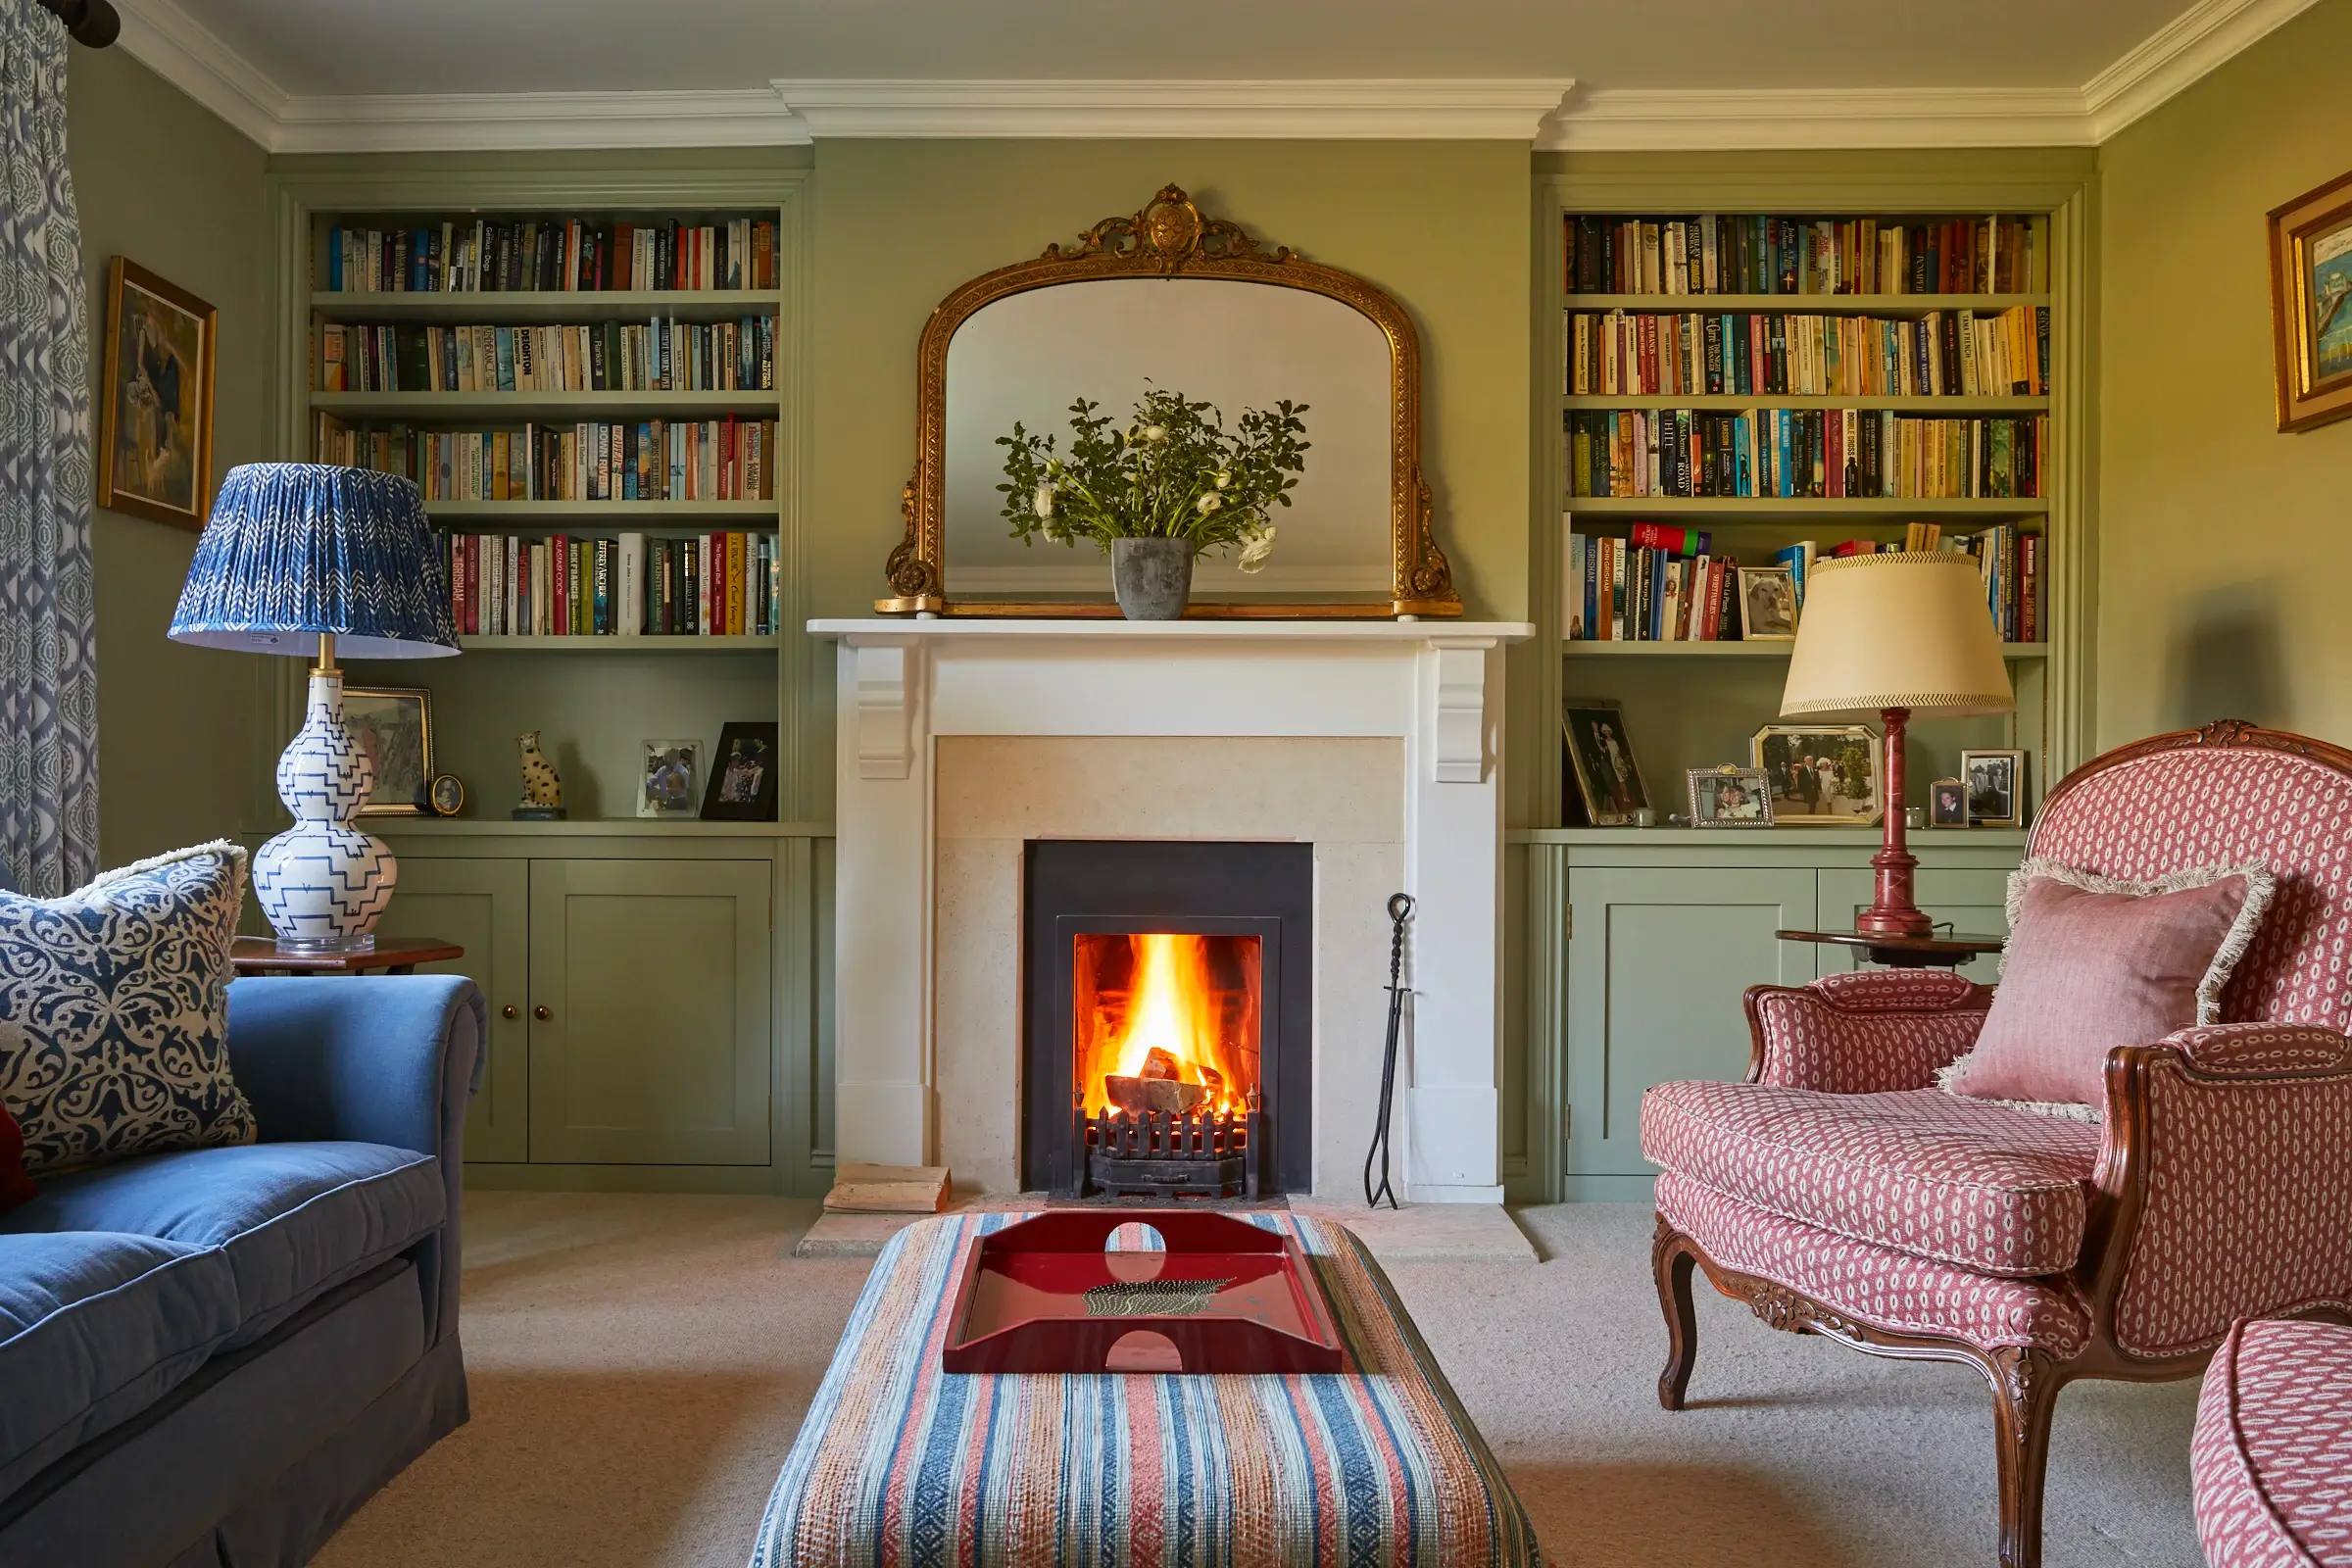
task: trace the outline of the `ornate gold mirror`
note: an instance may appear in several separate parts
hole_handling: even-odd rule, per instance
[[[888,558],[882,613],[1012,616],[1115,615],[1108,558],[1093,546],[1024,541],[1004,518],[1004,437],[1016,422],[1070,446],[1069,405],[1083,395],[1123,427],[1138,397],[1154,388],[1216,405],[1231,429],[1246,410],[1303,403],[1308,453],[1290,506],[1272,514],[1278,533],[1262,570],[1245,574],[1233,559],[1205,554],[1196,564],[1191,617],[1371,617],[1460,614],[1446,556],[1432,537],[1431,497],[1419,465],[1419,348],[1415,327],[1399,303],[1363,278],[1261,244],[1233,222],[1206,218],[1183,189],[1167,185],[1137,215],[1102,220],[1069,248],[1051,244],[1040,258],[987,272],[953,291],[934,311],[919,340],[917,464],[904,496],[906,536]]]

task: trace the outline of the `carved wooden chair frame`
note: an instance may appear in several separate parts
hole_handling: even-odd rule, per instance
[[[2145,1045],[2113,1049],[2105,1065],[2105,1086],[2111,1117],[2101,1160],[2094,1171],[2084,1241],[2071,1278],[2089,1309],[2090,1334],[2082,1353],[2063,1360],[2036,1347],[1985,1350],[1959,1339],[1899,1333],[1872,1326],[1776,1282],[1724,1266],[1659,1213],[1653,1239],[1653,1272],[1669,1335],[1669,1355],[1656,1387],[1663,1408],[1682,1410],[1697,1348],[1691,1282],[1695,1266],[1718,1292],[1746,1305],[1773,1329],[1820,1335],[1870,1354],[1898,1359],[1955,1361],[1975,1366],[1989,1383],[1995,1403],[2000,1563],[2006,1568],[2037,1568],[2040,1559],[2041,1516],[2048,1443],[2056,1396],[2066,1384],[2082,1378],[2160,1383],[2199,1375],[2213,1348],[2157,1359],[2122,1349],[2115,1331],[2116,1307],[2145,1207],[2151,1148],[2150,1083],[2160,1062],[2198,1082],[2242,1084],[2340,1077],[2341,1070],[2282,1071],[2257,1079],[2242,1074],[2224,1079],[2197,1072],[2176,1047]],[[2162,734],[2101,755],[2068,775],[2046,796],[2041,809],[2107,768],[2166,752],[2204,747],[2277,751],[2308,759],[2352,776],[2352,753],[2304,737],[2226,719],[2198,729]],[[1745,1082],[1760,1082],[1768,1049],[1758,1004],[1771,994],[1803,992],[1801,987],[1754,986],[1743,995],[1752,1047]],[[2352,1323],[2352,1315],[2329,1307],[2297,1315]],[[1992,988],[1978,986],[1974,998],[1943,1012],[1990,1003]]]
[[[1433,538],[1432,496],[1420,463],[1420,347],[1412,318],[1396,300],[1363,277],[1301,258],[1285,246],[1269,251],[1237,223],[1204,216],[1185,190],[1169,183],[1138,214],[1103,219],[1068,249],[1051,243],[1040,257],[984,273],[956,288],[932,312],[918,343],[916,462],[901,497],[906,535],[885,562],[889,594],[874,603],[878,612],[952,615],[1116,616],[1115,603],[986,603],[951,601],[945,592],[946,370],[951,341],[963,322],[987,305],[1018,293],[1076,281],[1129,277],[1221,278],[1301,289],[1341,301],[1379,326],[1390,347],[1392,595],[1388,601],[1356,602],[1193,604],[1187,614],[1203,617],[1383,618],[1395,615],[1454,616],[1462,612],[1446,555]]]

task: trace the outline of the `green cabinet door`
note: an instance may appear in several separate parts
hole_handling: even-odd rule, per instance
[[[530,1158],[537,1162],[762,1165],[769,1161],[771,1031],[770,861],[766,860],[533,859],[530,866]]]
[[[466,949],[462,960],[424,966],[425,971],[461,973],[474,980],[488,1004],[487,1057],[480,1092],[469,1108],[463,1151],[468,1161],[522,1161],[528,1158],[529,1043],[526,1010],[527,998],[528,862],[518,858],[411,858],[401,860],[396,893],[378,929],[386,937],[441,937]]]
[[[1921,868],[1915,874],[1914,901],[1932,919],[1960,933],[2002,935],[2008,930],[2005,911],[2007,871],[1984,867]],[[1850,928],[1856,915],[1870,907],[1874,895],[1875,875],[1866,869],[1824,869],[1819,872],[1819,902],[1823,926]],[[1824,945],[1817,949],[1818,972],[1825,974],[1862,967],[1866,961],[1859,950]],[[1999,956],[1984,955],[1958,971],[1984,985],[1997,983]]]
[[[1749,1054],[1748,1034],[1740,1004],[1745,987],[1759,983],[1800,984],[1813,978],[1814,960],[1809,947],[1776,940],[1776,929],[1810,926],[1815,912],[1815,872],[1809,868],[1573,868],[1568,876],[1572,922],[1568,956],[1566,1055],[1568,1197],[1636,1198],[1653,1168],[1641,1158],[1639,1119],[1642,1095],[1654,1083],[1691,1078],[1736,1080],[1744,1074]]]

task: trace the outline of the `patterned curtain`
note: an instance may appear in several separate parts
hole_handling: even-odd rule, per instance
[[[67,38],[61,22],[30,0],[0,0],[0,868],[24,892],[50,897],[85,883],[97,869],[98,828],[95,628],[90,547],[90,395],[85,289],[77,213],[67,159]]]

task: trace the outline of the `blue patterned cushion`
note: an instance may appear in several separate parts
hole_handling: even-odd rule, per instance
[[[230,1074],[225,1043],[230,949],[244,890],[246,858],[242,848],[223,842],[185,850],[105,874],[72,895],[50,901],[0,892],[0,1099],[24,1129],[26,1169],[35,1174],[142,1152],[254,1142],[257,1124]]]

